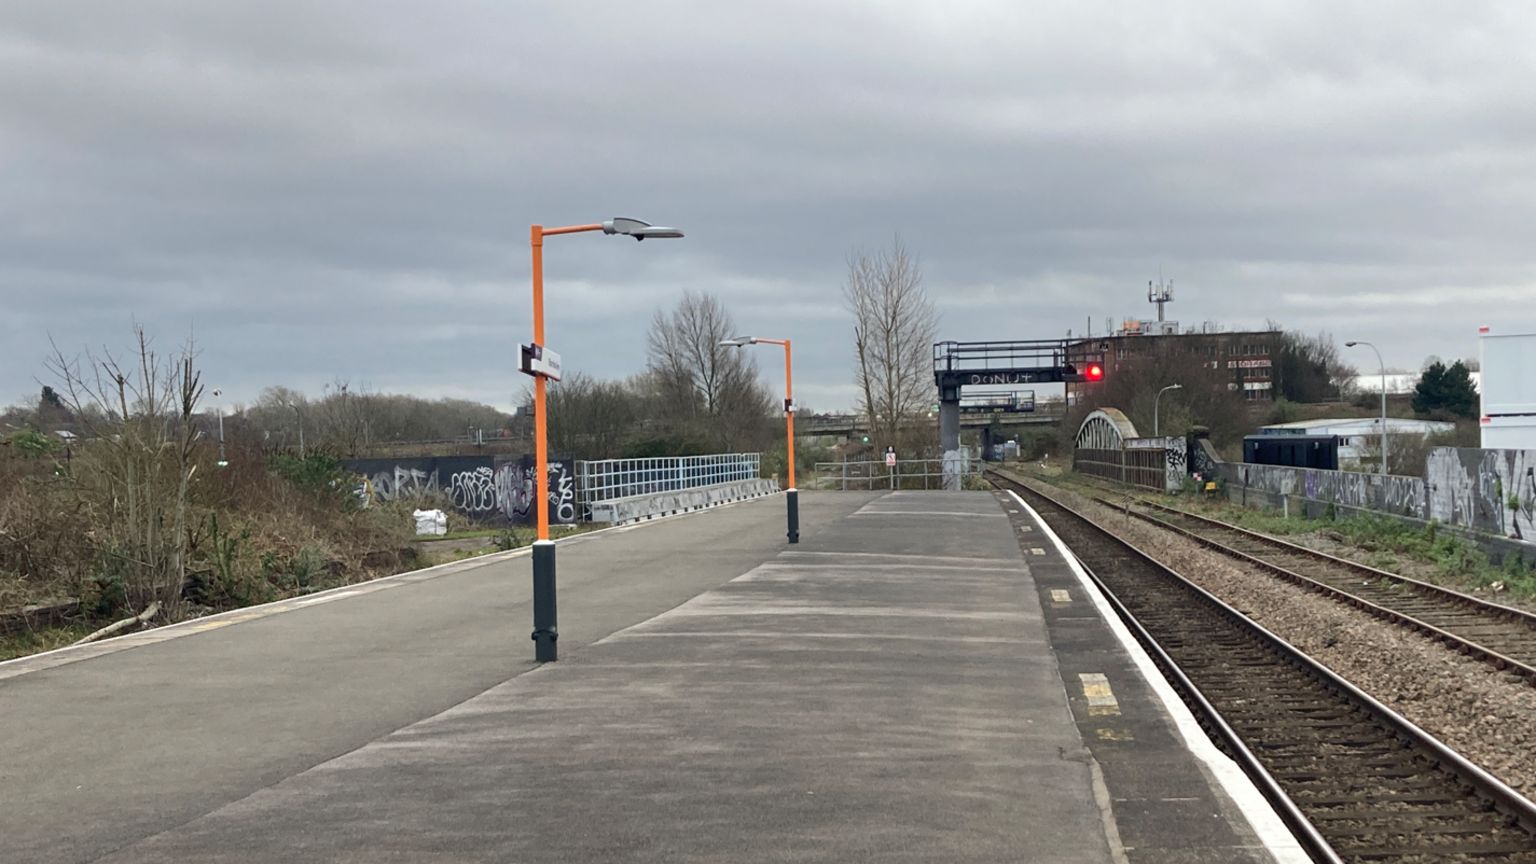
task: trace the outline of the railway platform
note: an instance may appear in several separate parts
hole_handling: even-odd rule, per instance
[[[527,662],[527,558],[509,555],[159,631],[101,648],[63,652],[0,667],[0,860],[143,862],[442,861],[791,861],[1258,862],[1302,858],[1245,780],[1144,676],[1146,662],[1125,647],[1047,533],[1013,498],[988,492],[802,493],[802,543],[785,548],[777,497],[594,535],[561,550],[561,662],[540,667]]]

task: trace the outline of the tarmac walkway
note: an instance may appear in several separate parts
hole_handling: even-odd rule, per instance
[[[1081,616],[1043,608],[1031,570],[1062,561],[1029,545],[1027,517],[989,493],[802,493],[802,543],[782,545],[782,500],[771,498],[561,544],[561,662],[537,668],[528,663],[527,558],[499,561],[6,678],[0,663],[0,860],[143,862],[899,861],[1166,862],[1268,861],[1240,815],[1187,750],[1108,637],[1094,638]],[[1070,655],[1057,662],[1051,627],[1066,627]],[[1110,722],[1100,709],[1112,678],[1119,701]],[[1083,663],[1111,673],[1083,679]]]

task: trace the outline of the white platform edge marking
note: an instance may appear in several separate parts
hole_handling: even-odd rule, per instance
[[[1236,762],[1221,752],[1209,738],[1146,652],[1115,613],[1098,587],[1083,570],[1069,549],[1048,524],[1016,493],[1009,489],[1010,494],[1036,522],[1062,556],[1105,621],[1132,659],[1169,714],[1191,753],[1205,763],[1225,791],[1245,817],[1259,839],[1279,864],[1311,864],[1312,860]]]

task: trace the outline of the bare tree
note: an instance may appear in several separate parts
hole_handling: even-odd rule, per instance
[[[577,371],[551,386],[548,395],[549,422],[548,426],[549,444],[556,455],[580,459],[602,459],[620,457],[626,441],[641,423],[641,398],[621,382],[597,380]]]
[[[849,258],[847,278],[843,288],[845,301],[855,320],[856,382],[860,389],[861,410],[869,417],[873,432],[880,441],[897,441],[903,420],[917,415],[933,396],[931,347],[937,335],[938,313],[922,285],[921,267],[897,236],[890,247],[873,253],[856,252]]]
[[[316,440],[327,450],[353,458],[371,442],[375,401],[364,386],[354,388],[348,381],[339,378],[324,387],[325,397],[312,408],[316,430]]]
[[[128,605],[139,611],[155,605],[175,613],[180,609],[180,592],[187,575],[189,487],[197,470],[197,406],[203,390],[191,342],[170,358],[155,352],[143,328],[136,328],[135,356],[124,363],[109,353],[68,358],[55,346],[49,368],[59,380],[61,400],[84,425],[85,438],[73,469],[81,507],[93,513],[92,524],[101,526],[99,576],[104,584],[120,581]]]
[[[713,295],[688,291],[672,312],[656,311],[648,335],[648,367],[655,377],[668,410],[682,412],[706,435],[712,446],[726,449],[741,445],[750,430],[760,427],[772,404],[772,398],[759,381],[754,357],[738,349],[720,346],[720,341],[737,336],[735,324],[725,306]]]

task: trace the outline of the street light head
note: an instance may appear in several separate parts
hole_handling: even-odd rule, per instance
[[[640,220],[621,217],[617,217],[603,222],[602,226],[604,233],[609,235],[620,234],[634,237],[638,241],[648,238],[673,239],[684,237],[684,233],[679,229],[667,227],[655,226]]]
[[[1345,347],[1354,347],[1361,343],[1357,341],[1348,341],[1345,343]]]
[[[738,339],[726,339],[720,341],[717,343],[719,347],[743,347],[746,343]]]

